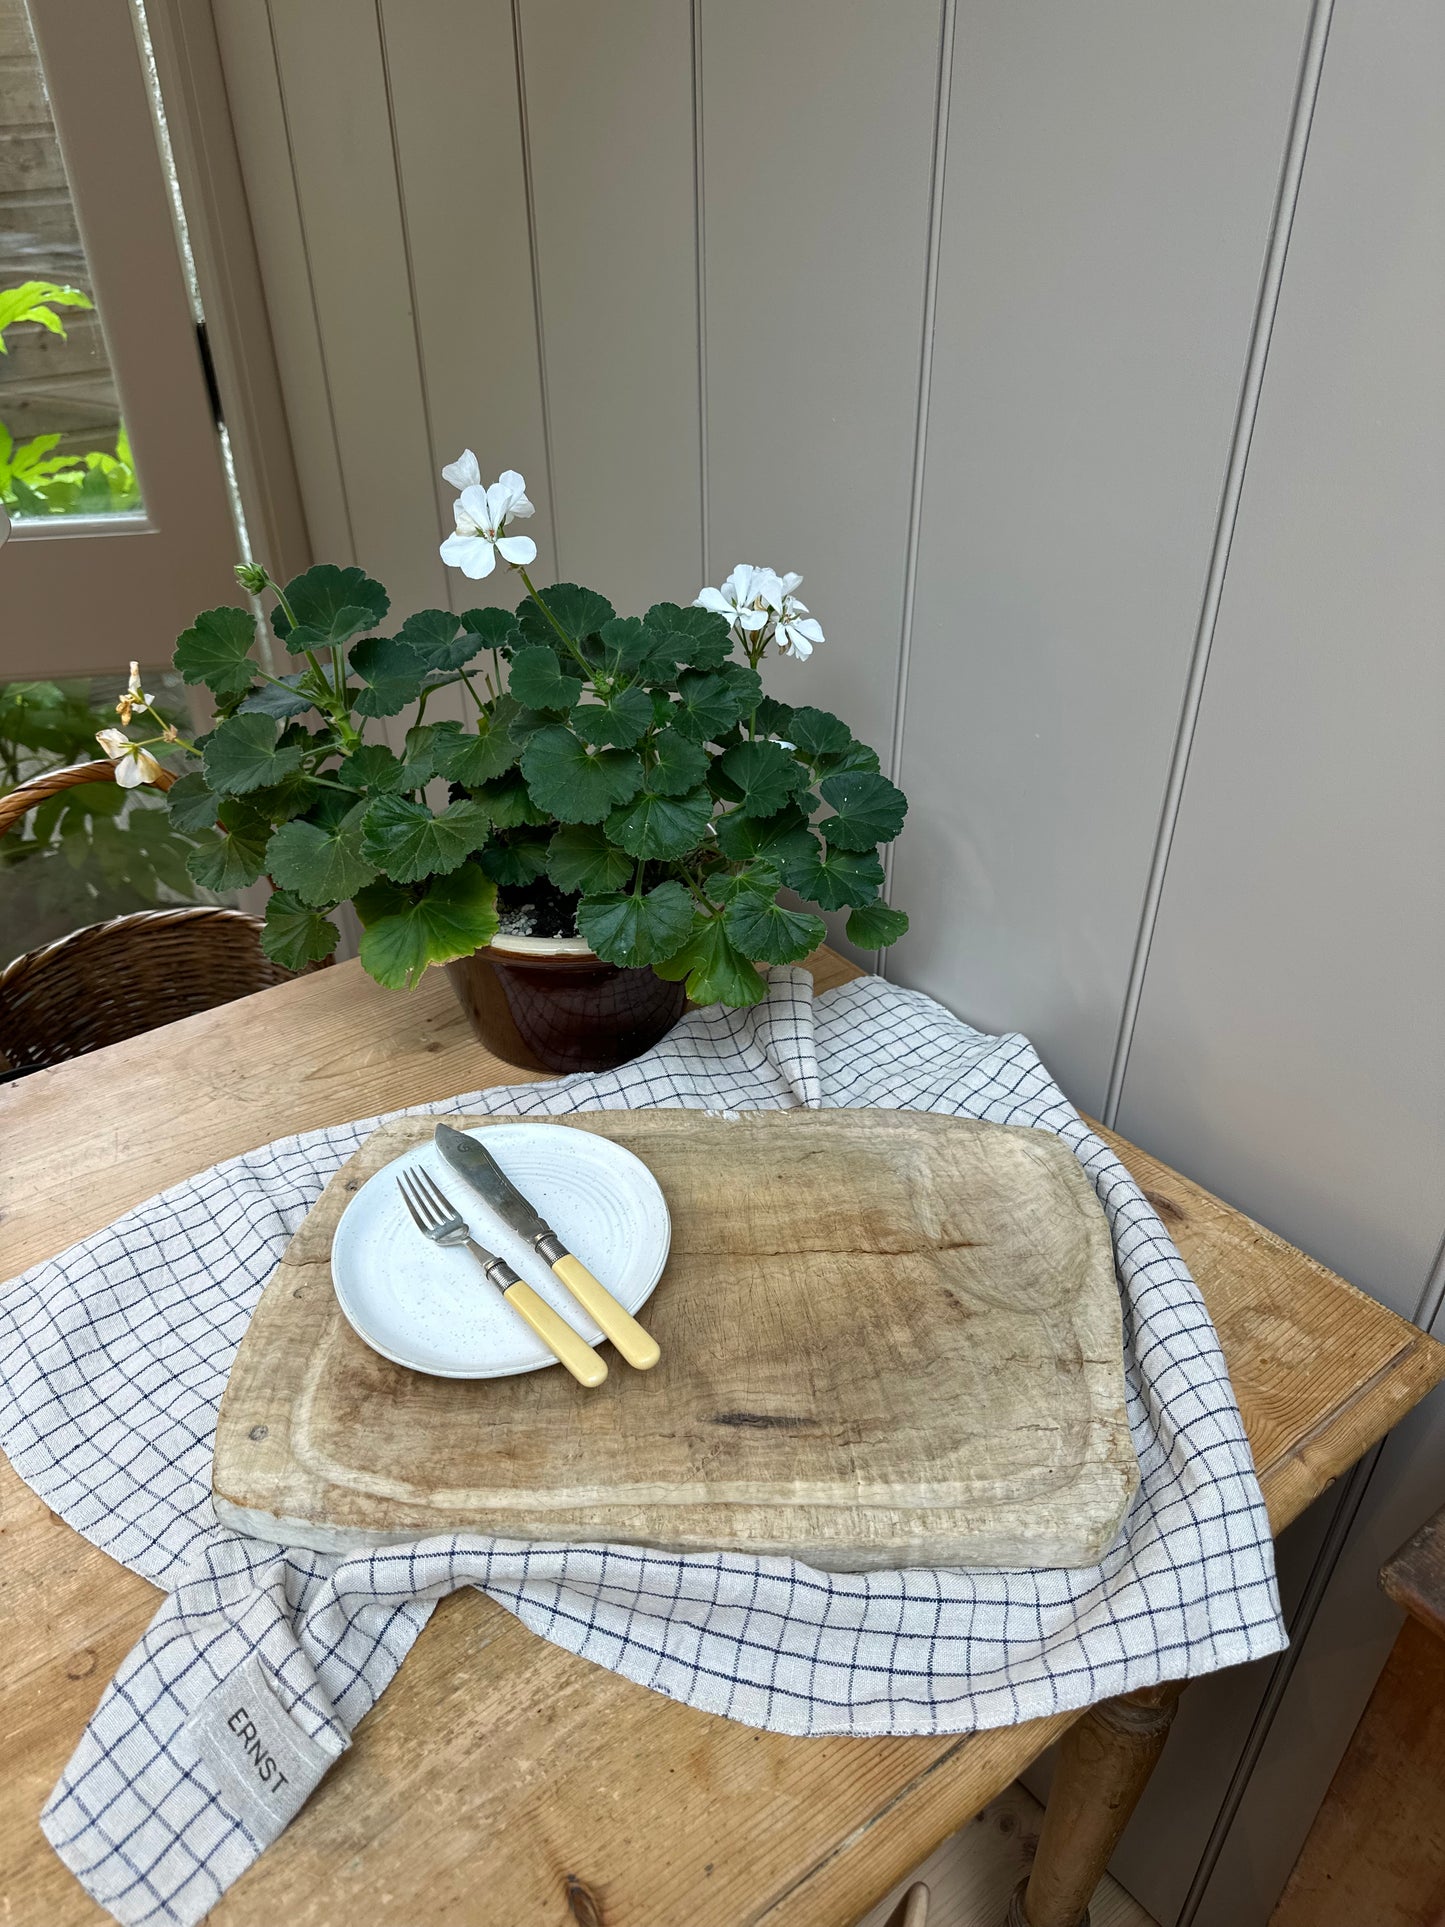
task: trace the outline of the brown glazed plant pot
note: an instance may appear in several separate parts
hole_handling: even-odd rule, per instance
[[[665,981],[648,968],[624,969],[601,961],[581,939],[505,937],[446,966],[456,994],[482,1044],[504,1062],[523,1069],[565,1073],[610,1069],[639,1055],[656,1043],[684,1013],[685,985]]]

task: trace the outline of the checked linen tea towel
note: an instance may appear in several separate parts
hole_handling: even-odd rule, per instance
[[[864,978],[814,1000],[806,971],[772,970],[768,999],[754,1009],[693,1012],[647,1056],[610,1073],[460,1096],[419,1110],[544,1116],[602,1107],[774,1108],[836,1106],[920,1109],[1048,1130],[1066,1142],[1095,1186],[1111,1227],[1123,1312],[1129,1416],[1142,1482],[1119,1538],[1096,1569],[823,1574],[787,1560],[667,1555],[613,1545],[545,1546],[458,1535],[341,1558],[264,1546],[219,1528],[210,1510],[209,1465],[218,1405],[231,1360],[263,1283],[325,1182],[381,1119],[310,1133],[235,1158],[152,1200],[7,1288],[0,1317],[0,1438],[20,1474],[72,1527],[169,1594],[102,1699],[41,1819],[54,1850],[119,1922],[192,1927],[287,1823],[395,1674],[437,1598],[465,1584],[480,1587],[540,1635],[648,1687],[713,1713],[786,1734],[919,1734],[1005,1725],[1270,1654],[1284,1645],[1267,1519],[1217,1338],[1196,1288],[1153,1210],[1117,1159],[1071,1108],[1023,1037],[980,1035],[923,995]]]

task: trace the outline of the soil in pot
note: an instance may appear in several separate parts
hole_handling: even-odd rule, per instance
[[[659,978],[650,968],[625,969],[600,961],[575,932],[575,899],[541,878],[530,885],[498,890],[501,930],[490,946],[446,966],[455,990],[480,1040],[494,1055],[519,1068],[560,1073],[606,1070],[644,1053],[669,1030],[685,1010],[685,987]]]

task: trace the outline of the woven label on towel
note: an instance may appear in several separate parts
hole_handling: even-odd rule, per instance
[[[186,1729],[215,1778],[224,1803],[260,1844],[270,1844],[293,1818],[337,1757],[302,1732],[282,1707],[270,1685],[258,1653],[253,1655],[214,1690],[189,1717]]]

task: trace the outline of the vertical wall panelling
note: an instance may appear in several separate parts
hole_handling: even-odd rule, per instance
[[[546,456],[512,12],[509,0],[382,0],[383,43],[392,111],[440,526],[450,528],[453,493],[438,471],[467,445],[475,450],[488,481],[508,467],[523,472],[538,513],[526,527],[537,542],[539,579],[553,577],[553,530],[548,509]],[[449,570],[453,606],[463,608],[494,600],[514,605],[521,587],[509,570],[475,584]]]
[[[710,563],[716,581],[739,559],[804,572],[803,595],[829,637],[807,664],[774,663],[767,678],[774,694],[838,711],[886,756],[891,741],[912,489],[942,11],[939,0],[900,0],[839,10],[822,0],[704,0],[700,6],[704,174]]]
[[[956,22],[956,0],[944,0],[941,22],[929,205],[928,243],[923,298],[923,323],[919,362],[913,460],[903,586],[903,601],[893,707],[892,730],[886,768],[895,781],[901,773],[916,591],[918,555],[926,466],[927,420],[931,391],[932,361],[937,322],[937,270],[942,223]],[[884,897],[890,896],[898,845],[895,841],[884,848]],[[886,976],[889,952],[877,952],[872,967]]]
[[[423,398],[379,23],[374,0],[307,0],[305,5],[277,4],[272,11],[282,91],[342,468],[346,476],[356,560],[387,583],[398,611],[445,603],[448,583],[438,553],[437,495]]]
[[[1440,611],[1445,605],[1445,403],[1437,325],[1445,303],[1445,16],[1427,0],[1337,13],[1211,663],[1120,1108],[1119,1127],[1411,1316],[1440,1239],[1439,1185],[1445,1142],[1445,999],[1439,958],[1445,949],[1445,766],[1439,750],[1445,688]]]
[[[1439,754],[1445,682],[1442,647],[1445,396],[1437,323],[1445,301],[1445,21],[1436,7],[1419,1],[1336,9],[1216,636],[1123,1088],[1119,1125],[1408,1315],[1429,1315],[1427,1282],[1440,1240],[1439,1174],[1445,1162],[1445,989],[1438,963],[1445,937],[1445,779]],[[1288,1659],[1272,1722],[1257,1731],[1237,1813],[1186,1915],[1200,1927],[1223,1927],[1279,1888],[1394,1632],[1394,1616],[1375,1599],[1374,1571],[1395,1542],[1445,1499],[1438,1399],[1393,1436],[1366,1486],[1337,1564],[1320,1570],[1306,1637]]]
[[[1066,9],[1046,0],[982,0],[960,11],[956,35],[923,506],[902,774],[914,808],[895,863],[894,899],[915,918],[890,974],[930,990],[985,1027],[1026,1029],[1075,1100],[1096,1109],[1103,1099],[1203,588],[1304,39],[1306,0],[1262,8],[1237,0],[1205,8],[1160,8],[1129,0]]]
[[[1261,285],[1205,588],[1146,891],[1102,1116],[1107,1125],[1115,1127],[1142,986],[1202,695],[1274,321],[1332,13],[1334,0],[1314,0],[1312,15]]]
[[[212,8],[265,294],[293,449],[314,557],[354,560],[355,549],[331,403],[329,373],[319,325],[268,8],[252,0],[213,0]]]
[[[601,589],[623,610],[639,612],[664,595],[690,600],[700,583],[699,417],[692,36],[689,9],[675,0],[636,0],[633,5],[579,8],[562,0],[520,0],[517,8],[531,183],[559,568],[565,577]]]

